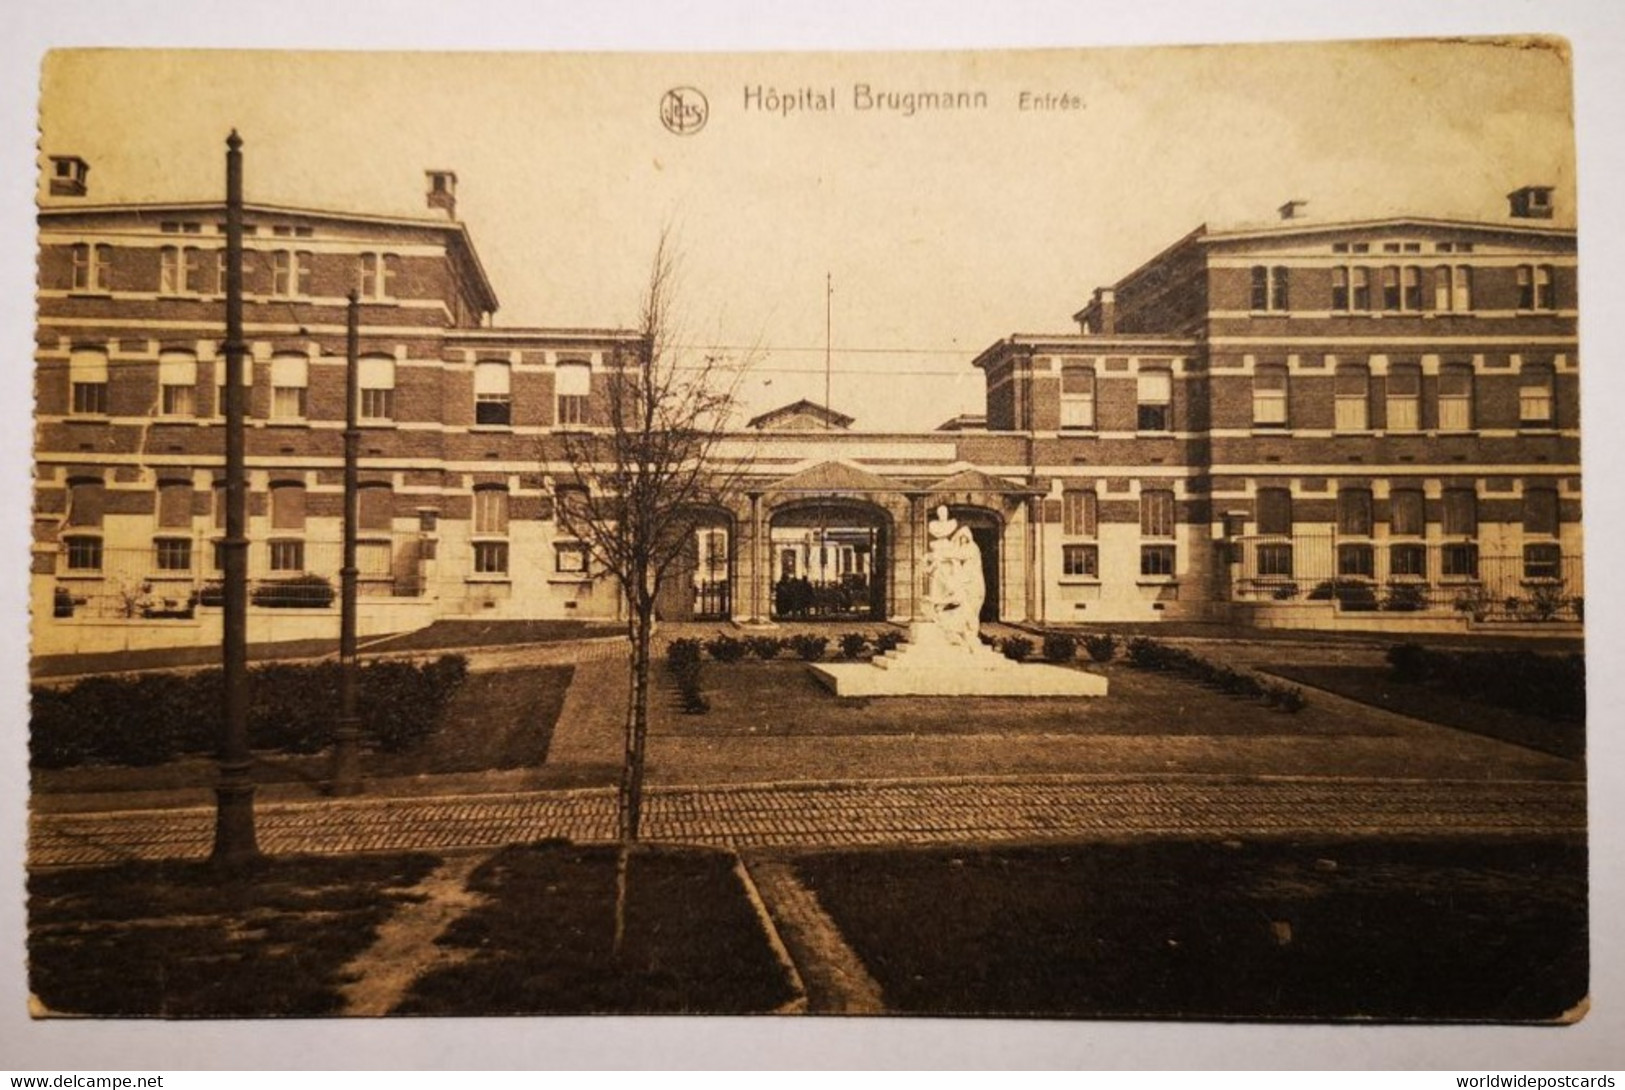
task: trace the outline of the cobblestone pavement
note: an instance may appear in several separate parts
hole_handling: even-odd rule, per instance
[[[1069,839],[1165,834],[1237,836],[1300,833],[1444,834],[1585,831],[1584,785],[1563,782],[1219,777],[1096,777],[1060,775],[1043,777],[653,788],[647,798],[645,836],[650,840],[750,847],[880,846]],[[257,810],[259,845],[268,854],[481,848],[551,837],[588,841],[613,838],[614,793],[596,789],[492,795],[261,803]],[[213,809],[200,807],[176,810],[34,814],[30,825],[29,860],[35,866],[102,864],[131,859],[204,858],[212,842]]]

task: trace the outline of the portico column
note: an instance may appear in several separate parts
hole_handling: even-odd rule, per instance
[[[748,622],[759,623],[764,620],[761,605],[761,570],[762,530],[760,512],[761,493],[751,491],[748,495],[750,504],[751,536],[749,574],[749,611]]]
[[[923,520],[922,509],[925,493],[907,493],[909,512],[909,551],[908,594],[906,605],[907,616],[912,621],[922,620],[920,586],[919,588],[922,559],[920,553]]]

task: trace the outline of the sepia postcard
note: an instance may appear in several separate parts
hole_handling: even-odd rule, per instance
[[[1437,1024],[1579,1022],[1591,990],[1576,151],[1570,45],[1555,36],[1004,51],[699,54],[53,50],[41,68],[33,376],[27,976],[33,1018],[218,1019],[694,1014]]]

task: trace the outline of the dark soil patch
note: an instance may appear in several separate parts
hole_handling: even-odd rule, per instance
[[[417,631],[367,642],[366,651],[434,650],[554,642],[609,636],[624,636],[625,626],[581,621],[535,620],[480,621],[476,620],[441,620]]]
[[[619,962],[612,954],[617,849],[548,843],[505,849],[473,873],[468,888],[488,896],[489,902],[455,922],[439,940],[444,946],[472,952],[467,960],[429,973],[417,981],[394,1013],[441,1015],[572,1013],[738,1013],[771,1011],[794,997],[735,872],[733,854],[707,849],[643,848],[631,857],[625,944]]]
[[[1259,669],[1299,683],[1322,689],[1371,706],[1568,759],[1579,760],[1586,754],[1584,722],[1563,722],[1546,719],[1475,700],[1473,692],[1440,690],[1425,684],[1395,682],[1388,667],[1331,665],[1271,665]]]
[[[700,683],[711,710],[699,715],[683,714],[681,697],[669,671],[657,671],[656,728],[662,735],[699,737],[744,736],[962,735],[999,734],[1285,736],[1348,735],[1384,736],[1396,733],[1370,716],[1344,710],[1313,707],[1294,715],[1269,709],[1254,699],[1229,697],[1191,681],[1117,665],[1094,668],[1109,678],[1109,693],[1105,698],[913,697],[879,698],[837,698],[816,681],[803,662],[742,662],[729,665],[705,662]]]
[[[918,1014],[1023,1015],[1153,1018],[1429,1021],[1523,1021],[1559,1019],[1587,994],[1588,953],[1586,852],[1583,841],[1557,838],[1459,839],[1415,841],[1371,840],[1263,841],[1228,848],[1215,842],[1168,841],[994,850],[873,851],[805,856],[797,867],[883,989],[888,1009]]]
[[[245,876],[221,881],[207,863],[137,863],[36,873],[29,878],[29,966],[31,991],[55,1014],[133,1017],[307,1016],[335,1013],[341,1006],[339,970],[374,940],[378,926],[439,861],[430,855],[283,858],[267,860]]]

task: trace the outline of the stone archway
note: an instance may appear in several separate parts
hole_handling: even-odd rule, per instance
[[[723,508],[707,508],[699,514],[679,556],[667,570],[656,601],[657,616],[666,621],[705,621],[726,620],[732,617],[737,534],[735,517]]]
[[[862,499],[833,496],[793,500],[771,511],[767,523],[770,616],[776,619],[840,622],[886,620],[893,520],[882,506]]]

